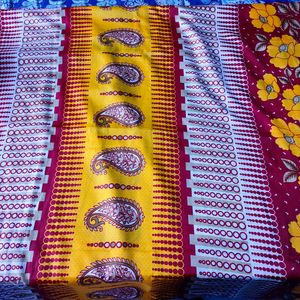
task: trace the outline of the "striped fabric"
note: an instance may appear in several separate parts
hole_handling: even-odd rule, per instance
[[[300,277],[300,191],[300,35],[300,5],[295,3],[187,7],[149,6],[129,8],[86,7],[63,9],[0,11],[0,240],[0,293],[6,299],[109,299],[200,299],[266,299],[296,297],[299,290],[292,281]]]

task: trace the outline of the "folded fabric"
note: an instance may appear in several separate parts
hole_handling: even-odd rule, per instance
[[[252,293],[262,299],[282,281],[300,278],[300,43],[299,39],[300,3],[233,6],[109,8],[89,7],[66,9],[1,11],[0,52],[0,239],[0,281],[6,283],[28,284],[39,289],[46,299],[97,299],[105,297],[116,299],[171,299],[182,293],[181,287],[185,279],[194,278],[186,292],[190,297],[213,296],[241,299]]]

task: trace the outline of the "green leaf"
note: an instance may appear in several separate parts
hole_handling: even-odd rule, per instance
[[[292,2],[288,4],[290,5],[289,6],[292,11],[296,13],[299,13],[300,9],[300,4],[297,2]]]
[[[261,34],[256,34],[257,39],[262,42],[268,42],[268,39],[265,35]]]
[[[290,170],[296,172],[298,171],[298,167],[297,166],[293,161],[286,159],[282,159],[282,161],[288,170]]]
[[[296,19],[290,19],[289,22],[291,26],[292,27],[296,29],[300,29],[300,22]]]
[[[295,76],[296,78],[300,78],[300,67],[299,67],[295,69]]]
[[[296,182],[298,177],[296,172],[290,171],[289,171],[285,173],[283,177],[283,182],[288,183]]]
[[[282,30],[286,30],[289,26],[289,22],[285,19],[282,21],[281,29],[282,27]]]
[[[284,85],[289,83],[289,81],[287,77],[278,77],[279,81],[283,84],[284,84]]]
[[[295,38],[296,40],[298,36],[298,30],[293,28],[290,28],[289,30],[289,34]]]
[[[260,51],[258,52],[265,51],[267,47],[266,44],[267,43],[262,42],[258,42],[260,43],[257,43],[255,47],[255,51]]]
[[[285,68],[284,73],[286,76],[286,77],[290,77],[292,75],[292,71],[288,68]]]
[[[289,6],[285,4],[281,3],[277,3],[277,7],[279,12],[285,14],[289,12]]]

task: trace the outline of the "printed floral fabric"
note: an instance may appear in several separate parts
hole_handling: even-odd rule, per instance
[[[87,6],[102,6],[106,7],[111,6],[118,6],[131,7],[144,5],[171,6],[206,5],[217,5],[240,4],[263,3],[269,3],[276,2],[273,0],[0,0],[0,9],[20,9],[22,8],[27,9],[50,8],[62,8],[66,7]],[[270,24],[264,26],[269,26],[272,28],[277,25],[278,20],[274,15],[274,18],[271,11],[267,23],[270,22]],[[294,2],[294,0],[285,0],[284,2]],[[258,16],[257,21],[258,25],[260,21]],[[253,15],[255,14],[253,11]]]
[[[300,277],[300,4],[295,2],[231,6],[227,5],[187,7],[164,6],[120,7],[91,7],[0,11],[0,258],[0,292],[7,299],[84,299],[194,299],[216,297],[220,299],[264,299],[297,297],[300,288],[295,283]]]
[[[249,80],[257,83],[249,88],[257,111],[257,120],[266,120],[262,125],[264,133],[263,144],[266,162],[273,174],[274,182],[277,181],[282,188],[282,192],[274,193],[274,199],[278,199],[278,208],[282,213],[279,218],[283,220],[289,219],[288,224],[282,226],[283,231],[287,229],[288,235],[282,232],[282,242],[290,247],[289,254],[290,259],[298,264],[299,242],[299,205],[296,194],[289,194],[290,190],[298,191],[300,182],[299,177],[300,137],[300,116],[299,112],[300,76],[300,48],[299,31],[300,27],[299,16],[300,7],[298,3],[279,3],[271,5],[253,5],[249,13],[243,8],[243,14],[246,21],[251,20],[253,28],[248,28],[249,33],[241,29],[245,49],[249,49],[255,56],[245,61],[250,76]],[[270,153],[272,144],[276,146],[272,156]],[[298,268],[295,264],[294,268]]]

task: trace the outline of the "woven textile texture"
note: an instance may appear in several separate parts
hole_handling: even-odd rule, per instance
[[[226,299],[246,299],[251,295],[257,299],[266,299],[275,291],[284,290],[283,282],[300,279],[300,3],[179,7],[172,6],[112,7],[87,7],[62,9],[14,10],[0,12],[0,266],[0,281],[7,286],[5,299],[18,299],[9,293],[21,294],[26,299],[159,299],[191,298],[217,296]],[[293,290],[293,284],[286,289]]]

